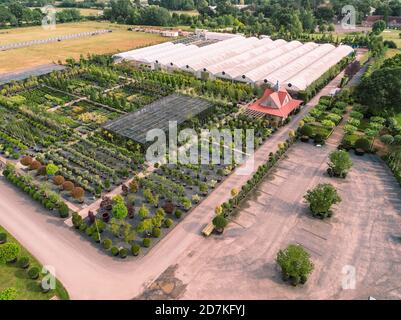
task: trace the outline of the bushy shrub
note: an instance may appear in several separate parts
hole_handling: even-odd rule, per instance
[[[128,250],[125,248],[121,248],[119,252],[119,254],[120,258],[125,259],[128,255]]]
[[[120,220],[124,219],[127,215],[128,214],[128,210],[124,202],[119,202],[115,204],[114,204],[112,208],[112,213],[114,217],[115,218]]]
[[[33,161],[32,157],[28,156],[24,156],[20,161],[20,163],[24,166],[29,166],[31,165]]]
[[[227,226],[228,222],[226,218],[221,214],[217,214],[219,215],[216,215],[212,221],[212,222],[216,229],[220,230],[221,232]]]
[[[393,143],[397,145],[401,145],[401,135],[397,135],[395,136],[394,137],[394,141]]]
[[[387,145],[389,145],[393,144],[394,140],[394,137],[393,136],[389,134],[385,134],[380,137],[380,140]]]
[[[49,175],[53,175],[57,173],[59,169],[55,164],[51,163],[49,163],[48,165],[47,163],[46,169],[46,173]]]
[[[304,136],[312,137],[313,133],[313,129],[312,127],[308,125],[304,125],[300,130],[301,134]]]
[[[140,246],[137,244],[133,244],[135,245],[132,245],[131,249],[131,253],[135,256],[137,256],[140,252]]]
[[[6,242],[7,242],[7,234],[5,233],[0,233],[0,244],[2,244]]]
[[[112,244],[112,240],[110,239],[105,239],[102,244],[104,249],[108,250],[109,249],[111,248]]]
[[[16,289],[12,287],[4,289],[0,293],[0,300],[4,300],[2,301],[9,300],[15,300],[17,296],[18,293]]]
[[[37,169],[41,168],[42,164],[38,161],[37,160],[33,160],[30,165],[30,169],[33,170],[39,170]]]
[[[82,219],[81,215],[80,215],[77,213],[73,213],[72,216],[72,222],[74,226],[76,229],[80,228],[80,227],[82,223]]]
[[[70,181],[65,181],[62,185],[64,190],[67,191],[72,191],[74,188],[74,184]]]
[[[323,218],[332,216],[330,210],[332,206],[342,201],[336,190],[331,184],[319,184],[313,190],[308,190],[306,195],[304,197],[309,204],[310,209],[312,213],[315,217]]]
[[[170,228],[172,226],[173,222],[173,220],[169,218],[165,220],[164,223],[164,224],[166,228]]]
[[[177,209],[175,212],[175,216],[178,220],[179,219],[181,218],[183,213],[182,212],[181,210]]]
[[[143,241],[143,246],[146,248],[150,247],[151,243],[151,239],[149,238],[144,238]]]
[[[111,248],[111,253],[113,256],[117,256],[118,255],[120,250],[119,249],[118,247],[114,246]]]
[[[153,228],[152,232],[152,236],[156,238],[159,238],[161,234],[161,232],[160,228],[156,227],[154,228]]]
[[[54,184],[58,186],[63,185],[63,184],[65,181],[64,177],[60,175],[56,175],[58,176],[54,176],[53,179]]]
[[[368,152],[370,149],[370,141],[368,139],[364,138],[360,138],[356,140],[354,146],[357,149],[361,149],[366,152]]]
[[[37,267],[33,267],[28,270],[28,275],[30,279],[38,279],[39,275],[39,269]]]
[[[25,257],[21,257],[18,261],[18,266],[21,268],[25,269],[29,267],[30,261],[28,257],[24,256]]]
[[[78,200],[82,198],[84,194],[84,190],[80,187],[75,187],[71,192],[72,197]]]
[[[58,211],[61,218],[67,218],[69,215],[69,209],[65,202],[60,202],[59,205]]]
[[[20,252],[20,247],[18,244],[9,242],[2,245],[0,245],[0,263],[4,263],[14,261],[18,256]]]
[[[276,262],[280,266],[282,273],[283,280],[291,280],[292,285],[296,286],[300,283],[305,283],[308,277],[313,270],[314,266],[311,260],[308,252],[300,245],[290,245],[284,250],[280,250],[277,255]]]

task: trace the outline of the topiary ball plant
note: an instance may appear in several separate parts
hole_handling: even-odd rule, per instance
[[[112,244],[112,240],[110,239],[105,239],[102,244],[104,249],[108,250],[109,249],[111,248]]]
[[[151,243],[151,239],[149,238],[144,238],[143,241],[143,246],[146,248],[150,247]]]
[[[128,255],[128,250],[125,248],[121,248],[119,252],[119,254],[120,258],[125,259]]]
[[[7,242],[7,234],[5,233],[0,233],[0,244],[3,244]]]
[[[27,269],[29,267],[30,263],[30,261],[28,257],[24,256],[25,257],[21,257],[18,262],[18,266],[23,269]]]
[[[111,253],[113,256],[117,256],[119,253],[119,248],[115,246],[111,248]]]
[[[140,252],[140,246],[138,244],[134,244],[133,246],[132,244],[131,251],[134,256],[138,256],[138,255]]]
[[[39,278],[39,269],[37,267],[33,267],[28,270],[28,275],[30,279],[34,279],[35,280]]]

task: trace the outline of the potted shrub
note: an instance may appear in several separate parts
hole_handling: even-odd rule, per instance
[[[20,252],[20,248],[19,244],[7,242],[9,243],[2,244],[0,247],[0,263],[13,263],[17,261],[17,258]]]
[[[3,244],[7,242],[7,234],[5,233],[0,233],[0,244]]]
[[[37,267],[33,267],[28,270],[28,274],[29,278],[35,280],[39,278],[39,269]]]
[[[104,249],[109,250],[112,246],[112,240],[110,239],[104,239],[102,243],[102,245]]]
[[[181,210],[177,209],[175,212],[175,216],[178,220],[179,219],[182,217],[183,212]]]
[[[110,213],[107,211],[106,211],[102,213],[102,220],[107,223],[108,221],[109,223],[110,217]]]
[[[22,268],[23,269],[27,269],[29,267],[30,263],[29,258],[25,256],[23,257],[21,257],[18,261],[18,267]]]
[[[114,246],[111,248],[111,253],[113,256],[117,256],[118,255],[120,250],[119,249],[118,247]]]
[[[159,238],[161,236],[161,232],[160,228],[156,227],[154,228],[153,228],[152,232],[152,236],[156,238]]]
[[[166,228],[170,228],[172,226],[173,222],[173,220],[169,218],[164,220],[164,225]]]
[[[138,244],[134,244],[133,246],[132,244],[131,251],[133,255],[134,256],[138,256],[140,252],[140,246]]]
[[[80,229],[80,227],[82,224],[82,217],[77,213],[73,213],[72,217],[72,221],[73,225],[76,229]]]
[[[49,292],[50,290],[50,286],[46,283],[40,282],[39,286],[40,286],[42,294],[43,292],[44,294]]]
[[[125,259],[128,255],[128,250],[125,248],[121,248],[119,252],[119,255],[121,259]]]
[[[151,243],[151,239],[149,238],[144,238],[143,241],[143,246],[146,248],[150,247]]]
[[[83,201],[84,191],[81,187],[75,187],[71,192],[71,196],[75,199],[80,203],[84,202]]]
[[[69,209],[65,202],[60,202],[59,205],[58,209],[59,215],[62,218],[67,218],[69,215]]]
[[[215,227],[215,229],[218,233],[222,234],[224,230],[228,223],[227,219],[221,214],[217,214],[219,215],[216,215],[212,222]]]

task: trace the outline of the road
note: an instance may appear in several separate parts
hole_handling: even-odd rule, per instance
[[[61,220],[49,216],[49,214],[27,196],[18,191],[3,180],[0,181],[0,224],[4,227],[34,255],[42,264],[54,266],[56,274],[68,291],[72,299],[129,299],[137,296],[151,283],[183,254],[189,253],[195,244],[206,241],[200,234],[201,228],[211,220],[216,206],[229,199],[232,187],[240,188],[250,177],[246,175],[238,175],[234,173],[219,186],[196,208],[145,256],[135,259],[122,260],[118,258],[111,258],[97,249],[88,241],[72,230]],[[278,143],[283,142],[287,139],[289,131],[297,128],[299,120],[317,103],[320,96],[327,94],[340,83],[343,74],[340,74],[321,91],[298,115],[294,116],[292,122],[278,131],[257,150],[254,157],[255,169],[267,158],[269,153],[276,151]]]

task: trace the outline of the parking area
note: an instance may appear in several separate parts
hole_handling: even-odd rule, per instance
[[[346,180],[332,179],[325,175],[327,156],[335,146],[327,145],[319,149],[309,144],[299,143],[289,151],[288,156],[260,186],[241,209],[238,215],[221,236],[205,239],[184,254],[143,293],[142,298],[152,299],[165,298],[198,299],[367,299],[370,295],[376,298],[401,299],[401,287],[398,276],[401,271],[401,189],[383,162],[375,156],[353,157],[354,166]],[[301,243],[311,254],[316,268],[306,285],[295,288],[283,283],[274,259],[279,249],[286,247],[290,243]],[[303,197],[307,190],[322,182],[331,182],[336,186],[343,200],[335,209],[335,214],[331,219],[323,221],[311,217]]]

